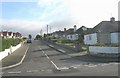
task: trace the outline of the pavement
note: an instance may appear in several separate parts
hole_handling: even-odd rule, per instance
[[[27,44],[23,44],[22,46],[13,53],[9,55],[3,59],[2,59],[1,63],[2,61],[2,69],[5,69],[14,67],[21,64],[23,61],[25,57],[25,55],[27,51],[29,45]]]

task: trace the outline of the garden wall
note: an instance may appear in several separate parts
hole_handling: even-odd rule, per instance
[[[89,54],[91,55],[104,56],[112,57],[116,57],[120,55],[119,52],[120,47],[107,47],[93,46],[89,46],[88,51]]]
[[[1,60],[7,56],[12,53],[16,50],[21,47],[22,43],[21,43],[16,46],[12,46],[8,49],[3,50],[5,51],[0,52],[0,60]]]

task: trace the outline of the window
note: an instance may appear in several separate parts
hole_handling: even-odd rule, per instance
[[[92,38],[90,34],[89,36],[89,40],[92,40]]]
[[[72,40],[72,35],[70,37]]]

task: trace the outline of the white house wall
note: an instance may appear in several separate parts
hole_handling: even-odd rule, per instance
[[[92,34],[84,35],[84,43],[87,44],[96,44],[97,42],[97,33]],[[92,39],[89,38],[90,36],[91,38]]]
[[[111,33],[111,43],[119,43],[120,41],[119,42],[120,38],[120,33]]]
[[[67,39],[74,40],[78,40],[78,34],[70,34],[72,35],[67,35]]]

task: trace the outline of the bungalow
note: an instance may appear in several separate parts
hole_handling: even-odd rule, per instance
[[[62,31],[58,30],[60,31],[53,32],[51,35],[52,38],[63,38],[64,31]]]
[[[91,30],[91,28],[88,28],[84,26],[81,27],[75,31],[75,36],[77,33],[78,38],[77,36],[78,39],[77,40],[79,39],[80,40],[83,42],[84,38],[84,36],[87,32]]]
[[[18,32],[16,32],[16,38],[21,38],[22,35]]]
[[[71,32],[67,35],[68,39],[73,40],[78,40],[78,39],[82,41],[83,43],[84,34],[85,34],[92,28],[88,28],[84,26],[83,26],[76,30],[76,25],[74,25],[74,29],[71,29]]]
[[[70,40],[76,40],[77,38],[76,34],[75,36],[74,34],[73,36],[75,29],[71,28],[67,30],[66,30],[64,34],[64,37]]]
[[[20,38],[21,36],[21,34],[19,32],[15,33],[6,31],[2,31],[1,33],[0,31],[0,37],[5,38]]]
[[[7,31],[2,31],[1,34],[2,34],[2,38],[7,38],[9,36]]]
[[[86,44],[90,44],[105,43],[118,43],[120,39],[120,33],[118,29],[119,25],[118,23],[120,23],[120,21],[115,21],[115,18],[113,17],[112,16],[111,21],[103,21],[96,26],[87,33],[87,35],[84,35],[84,43]]]
[[[16,38],[16,34],[17,33],[13,32],[13,37],[11,38]]]
[[[13,32],[8,32],[8,38],[12,38],[13,36]]]

